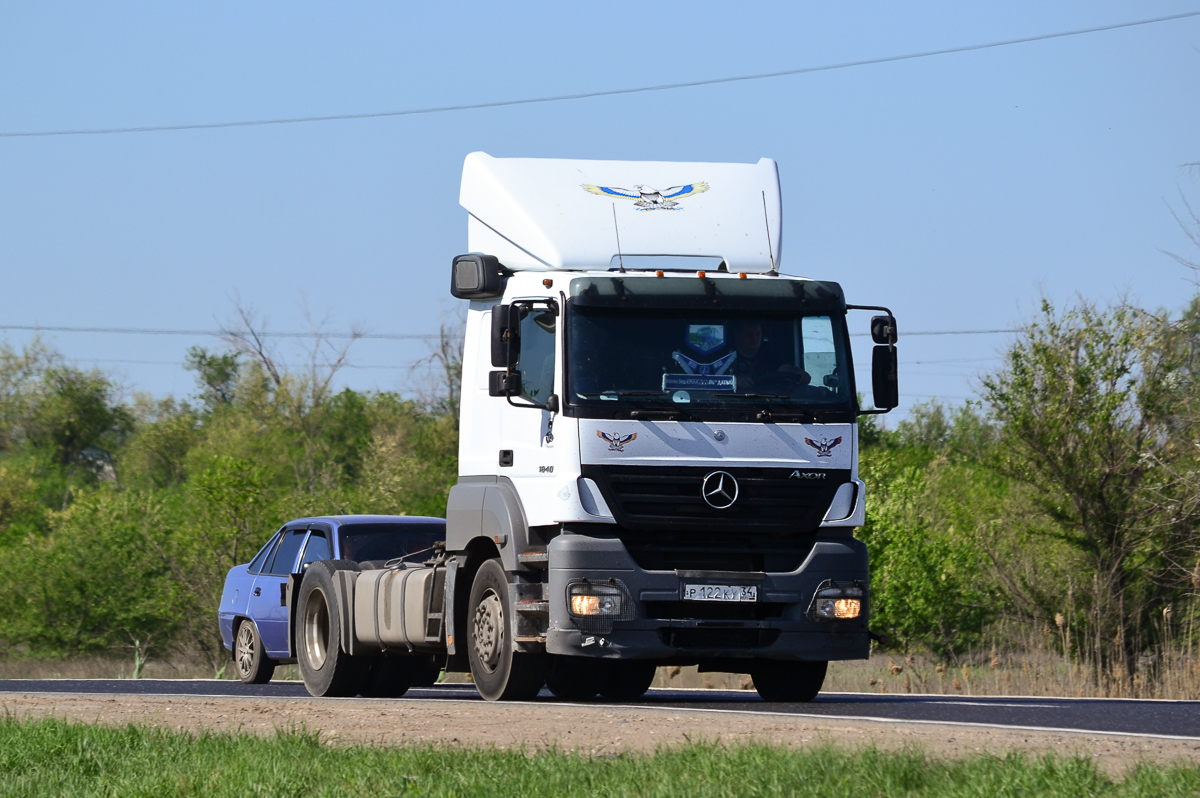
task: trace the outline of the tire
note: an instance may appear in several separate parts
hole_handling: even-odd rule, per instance
[[[823,684],[829,663],[822,661],[798,661],[792,662],[765,660],[756,663],[751,673],[755,688],[763,700],[774,702],[810,702],[817,696]]]
[[[442,671],[442,658],[432,656],[430,657],[417,657],[413,671],[411,683],[411,687],[428,687],[437,683]]]
[[[545,679],[545,655],[514,651],[510,626],[513,614],[506,575],[498,559],[489,559],[483,563],[474,578],[468,603],[467,650],[469,665],[478,692],[485,700],[527,700],[536,697]]]
[[[609,680],[611,663],[604,660],[581,657],[550,655],[547,659],[545,674],[545,686],[558,698],[565,701],[586,701],[596,696],[602,685]]]
[[[311,695],[319,697],[342,697],[357,695],[369,667],[369,662],[351,657],[341,647],[341,618],[334,588],[334,573],[339,570],[358,570],[356,565],[331,561],[319,561],[312,564],[307,571],[300,588],[297,604],[296,654],[300,671],[307,690]]]
[[[411,685],[415,664],[415,657],[399,655],[371,658],[365,676],[360,685],[359,693],[364,697],[385,698],[399,698],[406,694]]]
[[[630,701],[638,699],[646,693],[655,678],[657,668],[654,663],[634,660],[612,662],[609,677],[602,685],[599,692],[603,698],[612,701]]]
[[[247,619],[240,623],[235,633],[234,656],[235,669],[240,680],[246,684],[264,684],[270,682],[275,669],[275,662],[267,657],[259,634],[254,623]]]

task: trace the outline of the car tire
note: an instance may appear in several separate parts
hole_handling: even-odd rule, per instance
[[[763,700],[773,702],[810,702],[817,696],[823,684],[827,671],[828,663],[824,661],[787,661],[764,660],[756,663],[751,673],[755,689]]]
[[[550,655],[547,659],[545,674],[545,686],[558,698],[565,701],[586,701],[596,696],[602,686],[610,677],[610,667],[617,663],[610,663],[604,660],[584,657]]]
[[[235,631],[234,658],[235,669],[240,680],[246,684],[264,684],[270,682],[275,669],[275,662],[267,657],[261,638],[254,623],[247,619],[239,624]]]
[[[536,697],[545,679],[545,654],[515,651],[510,627],[514,612],[506,576],[499,559],[489,559],[482,564],[475,576],[468,601],[467,650],[469,665],[478,692],[485,700],[527,700]]]
[[[646,693],[655,678],[657,668],[655,663],[635,660],[610,662],[611,670],[606,681],[600,687],[599,692],[604,699],[612,701],[630,701],[638,699]]]
[[[334,573],[339,570],[358,570],[357,565],[341,561],[319,561],[312,564],[305,573],[299,592],[296,617],[296,645],[297,663],[307,690],[312,696],[323,697],[352,696],[358,694],[370,663],[361,659],[352,657],[341,648],[341,615],[334,586]]]

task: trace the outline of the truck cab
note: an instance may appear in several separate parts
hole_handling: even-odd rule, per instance
[[[807,701],[819,691],[828,662],[869,656],[870,582],[866,547],[853,533],[864,522],[865,486],[859,478],[857,420],[864,413],[886,412],[897,404],[895,319],[885,307],[849,305],[837,282],[788,276],[781,273],[781,198],[776,163],[737,164],[501,159],[474,152],[465,161],[460,199],[468,214],[468,253],[452,261],[451,294],[469,302],[464,343],[458,484],[451,489],[447,512],[447,556],[453,559],[447,649],[452,663],[470,671],[486,699],[528,697],[545,683],[563,698],[641,694],[659,664],[697,665],[704,670],[750,673],[764,698]],[[873,407],[861,408],[852,360],[848,314],[871,310]]]

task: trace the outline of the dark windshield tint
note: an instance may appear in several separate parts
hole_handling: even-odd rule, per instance
[[[758,313],[750,311],[631,309],[576,307],[570,315],[568,334],[569,401],[575,406],[650,406],[666,404],[690,410],[745,407],[766,402],[785,407],[791,405],[817,410],[844,409],[852,405],[842,316],[800,314],[777,311]]]
[[[364,524],[344,525],[340,527],[341,557],[359,562],[373,560],[388,560],[413,554],[432,548],[434,544],[445,540],[445,523],[427,522],[412,523]]]

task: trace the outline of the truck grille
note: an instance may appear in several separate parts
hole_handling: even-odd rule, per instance
[[[812,531],[818,527],[839,486],[851,480],[849,470],[797,469],[781,468],[597,466],[584,465],[581,474],[596,481],[618,524],[632,530],[666,530],[685,529],[694,531],[745,530],[752,528],[758,531]],[[701,485],[708,474],[719,470],[726,471],[737,479],[739,489],[737,501],[727,509],[715,509],[706,503],[701,493]],[[825,474],[826,478],[818,480],[790,478],[796,472]]]
[[[649,570],[706,570],[791,572],[797,569],[814,546],[813,536],[840,485],[850,481],[849,470],[799,469],[803,473],[824,473],[826,477],[820,480],[790,478],[798,469],[780,468],[659,467],[583,465],[582,476],[595,480],[618,525],[605,529],[618,535],[640,567]],[[729,509],[720,510],[707,505],[700,490],[706,475],[718,470],[726,471],[738,481],[738,498]]]

